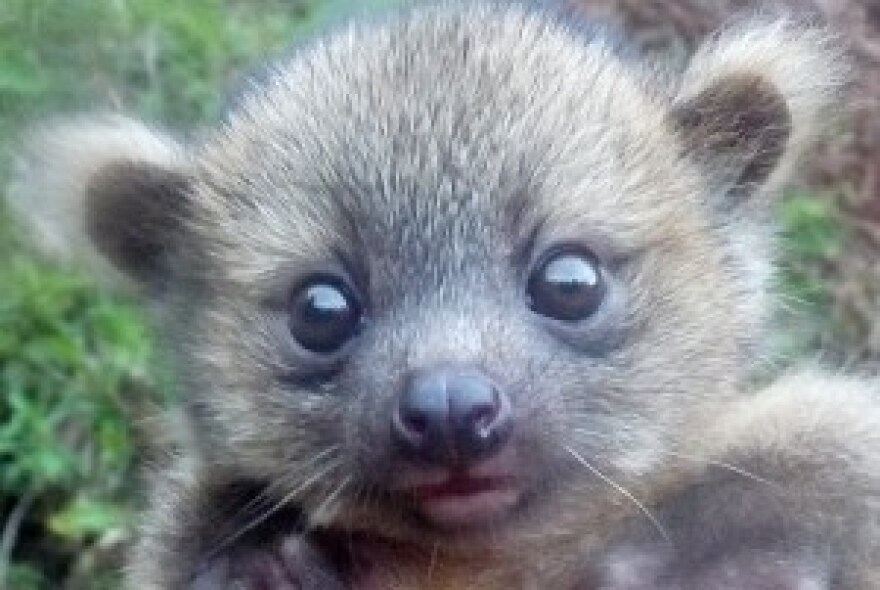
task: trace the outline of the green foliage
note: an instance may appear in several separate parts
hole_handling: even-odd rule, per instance
[[[834,201],[829,198],[813,194],[801,192],[792,195],[785,201],[780,209],[780,217],[783,229],[783,240],[786,256],[786,264],[783,269],[783,284],[787,295],[813,308],[819,307],[827,301],[828,292],[817,274],[816,261],[832,261],[840,255],[843,243],[842,227],[835,217]]]
[[[56,554],[59,559],[75,559],[83,547],[117,535],[129,527],[131,511],[128,490],[134,456],[134,435],[130,411],[138,395],[130,384],[137,380],[155,391],[157,382],[148,334],[136,309],[98,292],[84,280],[17,255],[0,265],[3,281],[0,285],[0,381],[4,394],[0,401],[0,492],[4,506],[13,507],[27,497],[31,506],[17,534],[17,575],[38,579],[26,573],[25,561],[39,567],[44,556]]]
[[[171,394],[145,322],[135,305],[101,291],[83,276],[51,266],[30,254],[3,209],[0,197],[0,573],[10,590],[115,588],[120,546],[128,538],[134,507],[133,475],[136,465],[136,427],[144,404],[167,401]],[[218,115],[225,90],[234,88],[243,70],[315,29],[353,12],[400,4],[403,0],[17,0],[0,0],[0,188],[21,126],[49,115],[120,108],[183,130]],[[782,277],[782,291],[791,299],[802,302],[819,323],[828,294],[821,273],[823,261],[831,260],[842,246],[839,227],[828,202],[797,193],[782,208],[787,260]],[[802,350],[807,339],[793,339],[788,348]]]
[[[135,305],[103,292],[81,275],[53,267],[28,252],[0,200],[0,573],[9,589],[32,590],[63,587],[89,589],[116,588],[120,544],[126,540],[134,512],[135,426],[145,404],[171,396],[146,325]],[[315,28],[360,8],[396,4],[398,0],[353,3],[343,0],[0,0],[0,188],[4,183],[16,137],[25,124],[52,115],[122,109],[175,128],[186,128],[219,115],[225,91],[234,88],[243,71]]]
[[[13,123],[35,110],[34,102],[66,111],[98,107],[123,108],[173,124],[188,123],[214,115],[218,109],[223,88],[231,84],[230,76],[255,58],[281,46],[317,22],[319,14],[304,2],[195,0],[184,2],[172,0],[5,0],[0,7],[0,110]]]
[[[778,211],[781,229],[782,255],[778,279],[778,291],[784,304],[779,314],[780,328],[774,335],[777,341],[774,346],[778,354],[784,359],[801,357],[819,348],[821,335],[833,329],[828,311],[832,294],[829,287],[829,274],[839,259],[845,243],[844,228],[838,216],[835,201],[830,195],[801,191],[796,191],[787,196]]]

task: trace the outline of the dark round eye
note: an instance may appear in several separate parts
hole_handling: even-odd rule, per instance
[[[582,320],[592,315],[599,309],[606,294],[607,288],[599,262],[594,254],[582,247],[576,246],[567,246],[550,251],[536,267],[528,280],[527,292],[531,309],[537,313],[557,320],[570,321]]]
[[[360,303],[344,282],[332,276],[317,276],[302,284],[293,294],[291,299],[289,325],[292,335],[306,349],[317,353],[326,354],[334,352],[340,348],[359,331],[363,312]]]

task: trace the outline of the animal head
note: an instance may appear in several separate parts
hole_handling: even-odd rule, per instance
[[[605,478],[627,483],[659,473],[701,418],[737,392],[761,332],[771,258],[768,217],[775,192],[842,85],[840,61],[823,32],[778,21],[737,25],[705,44],[682,73],[666,73],[620,54],[601,34],[581,32],[540,12],[479,3],[422,8],[382,24],[351,25],[283,59],[233,107],[222,124],[185,144],[121,116],[70,122],[36,133],[11,194],[20,210],[36,212],[40,233],[71,252],[88,245],[165,308],[166,327],[176,348],[186,406],[201,452],[213,467],[268,483],[272,496],[301,503],[314,522],[345,521],[422,538],[505,527],[500,524],[553,513],[548,498],[576,494],[587,499],[616,494]]]

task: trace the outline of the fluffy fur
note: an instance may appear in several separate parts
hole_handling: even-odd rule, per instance
[[[95,205],[87,203],[90,183],[110,164],[132,163],[175,173],[186,168],[186,153],[171,136],[122,115],[108,114],[98,117],[85,117],[48,123],[30,133],[24,142],[12,182],[7,191],[8,203],[19,218],[28,222],[33,233],[33,242],[51,257],[69,263],[89,265],[98,277],[106,277],[115,283],[126,280],[126,275],[118,273],[98,251],[88,229],[89,216]]]
[[[877,586],[876,411],[865,382],[810,375],[789,378],[757,396],[745,394],[766,311],[772,230],[768,222],[772,198],[839,95],[847,69],[823,31],[781,21],[740,23],[701,48],[684,73],[668,73],[620,53],[601,31],[578,29],[541,11],[480,2],[420,8],[383,23],[349,26],[278,62],[216,129],[183,148],[127,119],[78,123],[41,135],[11,192],[23,211],[66,211],[45,235],[65,245],[92,243],[158,297],[181,370],[187,414],[186,439],[170,472],[157,474],[152,506],[130,565],[129,587],[148,590],[225,588],[238,576],[250,587],[457,588],[568,587],[628,590],[647,588],[865,588]],[[424,525],[392,490],[406,468],[390,449],[386,412],[409,373],[448,364],[478,367],[506,389],[518,420],[506,457],[526,500],[501,521],[452,534]],[[292,286],[313,272],[343,272],[368,302],[368,323],[363,334],[330,363],[300,349],[286,330],[285,302]],[[544,250],[569,241],[587,245],[603,263],[609,294],[598,314],[574,326],[541,320],[526,307],[523,281]],[[763,503],[766,478],[783,480],[778,502]],[[730,497],[740,497],[750,519],[731,508]]]

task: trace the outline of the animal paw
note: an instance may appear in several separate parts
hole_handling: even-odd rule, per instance
[[[717,556],[704,562],[683,556],[671,559],[662,554],[630,550],[613,555],[606,563],[598,590],[827,590],[831,587],[821,567],[808,560],[770,552],[741,552],[731,555]]]
[[[345,586],[320,553],[304,539],[293,537],[271,545],[238,547],[212,560],[204,571],[198,573],[189,590],[344,590]]]

